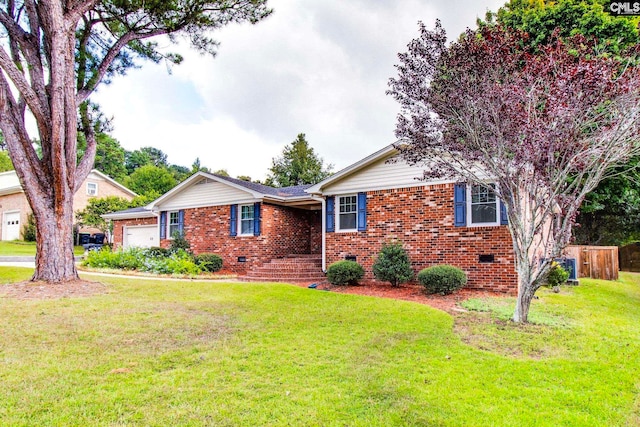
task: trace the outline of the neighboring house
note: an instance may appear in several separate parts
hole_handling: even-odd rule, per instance
[[[0,225],[0,240],[15,240],[21,238],[23,226],[27,223],[27,217],[32,212],[24,192],[15,171],[0,173],[0,217],[3,221]],[[78,191],[74,194],[73,207],[74,211],[83,210],[91,198],[113,196],[117,196],[132,200],[136,194],[99,171],[94,169],[89,174]]]
[[[317,261],[316,270],[325,270],[327,265],[342,259],[352,259],[364,265],[368,281],[373,279],[372,266],[383,244],[398,241],[407,249],[416,272],[431,265],[451,264],[462,268],[468,275],[468,287],[513,292],[517,283],[511,238],[507,227],[503,208],[491,190],[491,182],[486,186],[466,186],[452,180],[422,181],[422,168],[411,166],[399,159],[394,146],[388,146],[315,185],[276,189],[231,178],[199,172],[158,199],[144,209],[123,211],[104,216],[114,221],[114,243],[119,246],[154,246],[156,236],[160,246],[168,246],[174,232],[183,233],[195,253],[212,252],[222,256],[226,268],[253,278],[293,280],[289,270],[307,271],[311,266],[302,263],[303,255]],[[283,262],[294,255],[295,261]]]

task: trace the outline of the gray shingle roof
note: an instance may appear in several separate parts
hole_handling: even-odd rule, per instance
[[[276,188],[257,183],[245,181],[238,179],[220,175],[214,174],[213,175],[222,180],[224,180],[246,188],[253,191],[259,192],[263,194],[281,197],[293,197],[308,196],[310,195],[304,191],[311,186],[310,184],[286,187],[280,188]]]

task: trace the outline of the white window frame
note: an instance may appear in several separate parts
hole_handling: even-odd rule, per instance
[[[242,205],[238,205],[237,233],[238,236],[254,236],[255,219],[255,204],[244,204]],[[249,232],[245,233],[242,232],[242,225],[243,221],[251,221],[251,226]],[[248,208],[248,212],[251,214],[251,218],[243,219],[242,215],[243,211],[243,208]]]
[[[341,232],[358,232],[358,208],[359,210],[358,201],[358,194],[347,194],[345,195],[340,195],[336,196],[336,201],[334,209],[335,215],[335,227],[336,231]],[[351,198],[355,198],[355,211],[351,212],[346,212],[343,214],[355,214],[355,224],[353,228],[341,228],[341,224],[340,217],[343,213],[340,212],[340,208],[342,199],[347,197]]]
[[[86,187],[86,192],[88,196],[97,196],[98,194],[98,183],[92,182],[87,182]],[[93,191],[90,190],[91,185],[95,187],[95,190]]]
[[[173,239],[173,234],[171,231],[171,225],[175,226],[177,231],[179,231],[179,211],[175,210],[177,211],[168,211],[167,214],[166,235],[167,239]],[[175,214],[175,218],[176,222],[174,223],[173,224],[171,220],[172,214]]]
[[[466,199],[467,221],[467,226],[472,227],[477,227],[496,226],[500,225],[501,220],[500,215],[500,200],[495,193],[496,183],[486,183],[485,187],[493,187],[494,189],[495,202],[496,216],[496,221],[490,222],[479,222],[477,223],[473,222],[472,211],[472,198],[474,186],[475,187],[481,186],[477,184],[469,184]],[[475,203],[478,204],[487,204],[486,203]]]

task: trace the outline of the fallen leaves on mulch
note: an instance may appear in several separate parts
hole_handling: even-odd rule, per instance
[[[458,303],[467,299],[500,296],[505,296],[505,294],[480,290],[468,289],[463,289],[449,295],[430,295],[425,293],[423,287],[419,285],[404,284],[398,287],[394,287],[387,283],[371,282],[364,282],[356,286],[336,286],[328,284],[320,284],[317,289],[341,293],[355,294],[410,301],[427,305],[451,313],[467,311],[458,306]]]
[[[30,281],[19,282],[0,286],[0,297],[6,297],[20,299],[53,299],[75,297],[86,297],[106,293],[107,287],[101,283],[83,280],[77,280],[63,283],[53,283],[41,281],[36,282]]]

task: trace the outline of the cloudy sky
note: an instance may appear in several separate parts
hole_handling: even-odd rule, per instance
[[[256,25],[237,25],[225,28],[215,36],[222,43],[216,58],[201,56],[183,47],[177,50],[185,56],[184,63],[169,70],[166,64],[147,63],[107,86],[102,86],[95,98],[107,115],[114,118],[114,135],[125,149],[131,150],[145,146],[154,146],[167,153],[169,162],[189,167],[198,156],[202,165],[214,170],[227,169],[232,176],[248,175],[255,179],[264,179],[274,157],[300,133],[305,133],[310,144],[324,160],[338,170],[393,142],[398,103],[385,94],[388,79],[396,75],[397,52],[404,52],[409,41],[417,36],[419,19],[432,28],[436,19],[440,19],[450,38],[475,25],[476,17],[484,17],[487,10],[496,11],[505,1],[487,0],[270,0],[273,15]]]

